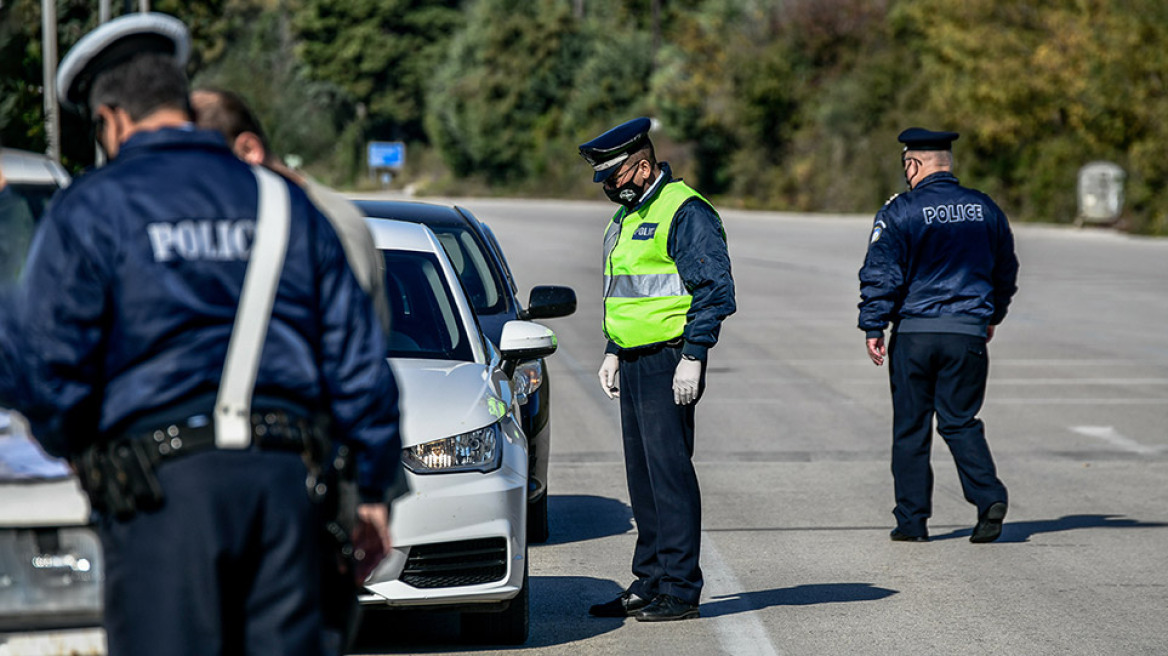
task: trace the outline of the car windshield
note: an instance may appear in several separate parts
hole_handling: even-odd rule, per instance
[[[463,226],[441,225],[430,226],[443,246],[457,273],[472,306],[478,315],[491,315],[507,311],[507,302],[501,287],[502,281],[496,272],[492,269],[490,257],[469,228]]]
[[[418,358],[474,361],[473,351],[454,299],[436,256],[430,253],[388,250],[383,252],[387,275],[386,289],[392,314],[388,356],[394,358]]]

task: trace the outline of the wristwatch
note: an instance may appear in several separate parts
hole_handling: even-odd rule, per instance
[[[682,354],[682,358],[688,360],[695,361],[699,361],[699,358],[691,354]]]

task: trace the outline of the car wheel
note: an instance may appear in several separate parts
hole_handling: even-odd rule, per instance
[[[465,641],[477,644],[497,644],[518,645],[527,642],[529,627],[529,587],[527,561],[526,557],[522,589],[509,603],[506,609],[500,612],[469,612],[461,614],[461,624],[462,636]]]
[[[528,503],[527,528],[527,539],[529,544],[533,543],[540,544],[547,542],[550,536],[548,514],[548,495],[546,491],[538,500]]]

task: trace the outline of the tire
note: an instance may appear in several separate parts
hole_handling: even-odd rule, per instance
[[[521,645],[527,641],[529,629],[529,590],[527,562],[525,557],[525,565],[522,590],[509,603],[508,607],[500,612],[468,612],[461,615],[462,640],[478,644],[492,644]]]
[[[546,489],[544,493],[538,500],[528,503],[527,526],[527,544],[539,544],[546,543],[550,537],[548,514],[548,495]]]

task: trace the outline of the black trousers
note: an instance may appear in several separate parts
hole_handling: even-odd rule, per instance
[[[637,595],[651,599],[657,594],[669,594],[692,604],[698,604],[703,583],[699,560],[701,529],[701,496],[693,464],[695,403],[685,406],[675,404],[672,389],[673,376],[681,355],[681,348],[665,347],[643,353],[622,353],[620,364],[620,401],[627,483],[638,534],[631,570],[637,579],[629,589]],[[704,369],[699,395],[704,384]]]
[[[935,416],[938,432],[945,441],[954,459],[965,499],[976,506],[979,516],[993,503],[1007,501],[1007,490],[999,479],[986,440],[983,422],[977,417],[984,400],[988,370],[988,349],[984,338],[970,335],[939,333],[894,333],[889,346],[889,364],[894,415],[892,461],[896,503],[894,512],[899,530],[907,535],[923,535],[932,511],[933,473],[930,460],[933,421]]]
[[[177,655],[320,656],[322,649],[318,513],[306,494],[306,468],[298,454],[288,452],[206,451],[163,463],[157,471],[166,499],[159,511],[139,513],[125,522],[106,518],[99,524],[105,559],[105,624],[110,656]]]

